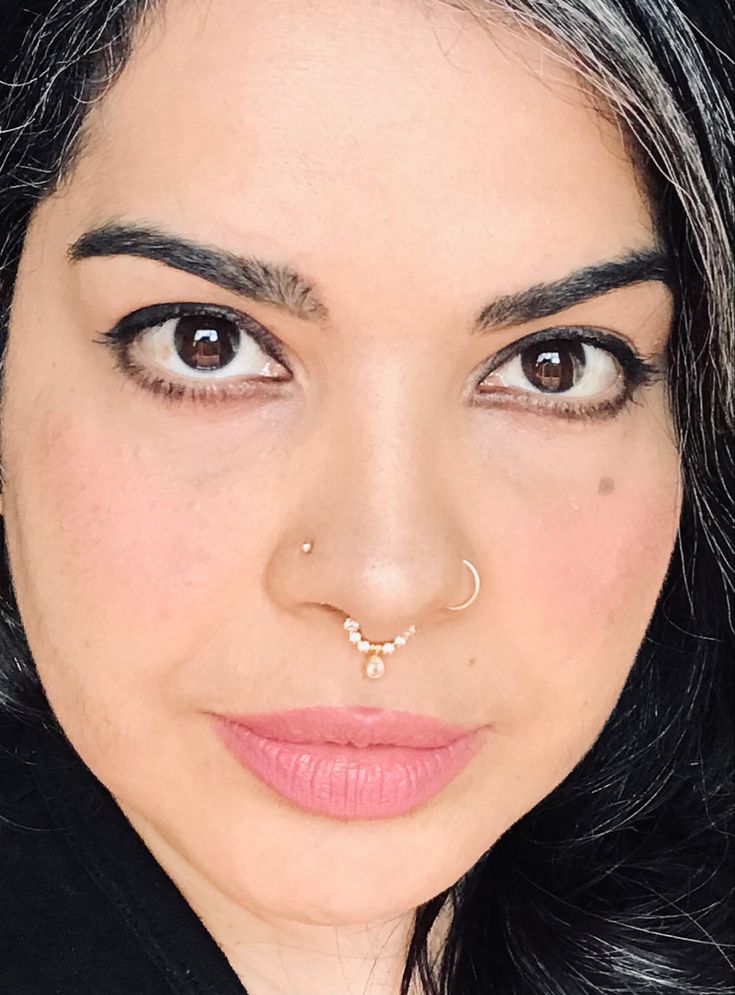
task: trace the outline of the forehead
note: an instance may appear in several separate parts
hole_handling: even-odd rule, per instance
[[[457,9],[407,0],[247,0],[209,0],[199,3],[170,0],[147,36],[140,42],[119,81],[89,115],[87,148],[69,188],[80,229],[121,215],[168,224],[182,234],[232,248],[262,252],[298,250],[299,260],[318,259],[321,266],[352,260],[380,277],[405,281],[430,270],[488,284],[489,274],[497,274],[499,286],[551,277],[646,242],[651,223],[617,129],[595,112],[572,72],[544,44],[497,24],[482,25]]]

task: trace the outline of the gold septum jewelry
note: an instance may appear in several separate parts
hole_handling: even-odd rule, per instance
[[[392,641],[383,643],[373,643],[365,639],[360,630],[359,623],[348,616],[344,623],[344,628],[348,633],[350,642],[354,644],[361,653],[371,654],[365,665],[365,676],[374,679],[380,678],[385,673],[385,664],[381,656],[392,654],[397,647],[405,645],[408,639],[416,630],[415,626],[411,626],[401,635],[396,636]]]
[[[364,672],[368,678],[375,679],[382,677],[385,672],[384,656],[394,653],[397,648],[405,645],[408,640],[416,631],[416,627],[413,625],[389,642],[379,643],[374,643],[364,637],[360,629],[360,623],[347,615],[343,625],[350,641],[362,653],[368,656]],[[480,588],[480,580],[479,573],[474,565],[464,558],[463,562],[472,573],[474,581],[474,590],[471,596],[464,602],[455,606],[446,606],[448,610],[455,611],[463,610],[471,605],[477,598]],[[302,544],[301,549],[306,553],[312,552],[313,542],[309,541]]]

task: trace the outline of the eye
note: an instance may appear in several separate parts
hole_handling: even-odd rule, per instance
[[[594,414],[614,415],[630,398],[637,387],[653,381],[659,372],[657,368],[640,357],[619,337],[594,329],[571,328],[545,330],[521,340],[504,349],[494,358],[491,368],[478,386],[480,396],[486,402],[513,404],[570,417]]]
[[[622,380],[622,369],[616,359],[604,349],[583,342],[558,340],[533,344],[527,347],[494,371],[488,379],[491,384],[545,394],[564,395],[568,397],[592,397],[608,391]]]
[[[204,313],[171,318],[158,325],[140,331],[129,356],[147,365],[154,364],[169,372],[185,376],[211,379],[215,376],[243,376],[276,378],[279,364],[261,348],[259,344],[229,317]]]
[[[284,382],[292,378],[291,372],[282,360],[282,349],[277,339],[255,321],[230,309],[198,304],[156,305],[134,312],[97,340],[115,351],[118,366],[125,374],[153,392],[175,397],[192,396],[213,397],[217,395],[250,392],[256,384]]]

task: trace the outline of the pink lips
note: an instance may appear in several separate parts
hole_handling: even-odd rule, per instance
[[[278,794],[306,810],[338,818],[382,818],[403,815],[427,802],[460,773],[480,747],[480,731],[446,724],[431,717],[374,708],[341,708],[317,707],[274,713],[215,716],[215,725],[220,738],[236,759]]]

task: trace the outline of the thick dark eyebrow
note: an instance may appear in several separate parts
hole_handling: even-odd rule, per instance
[[[253,256],[241,256],[222,249],[197,243],[155,228],[114,224],[106,224],[85,233],[67,249],[70,260],[127,255],[148,258],[204,279],[234,293],[258,302],[275,305],[299,318],[312,321],[324,321],[328,316],[327,308],[318,298],[309,283],[288,265],[271,263]]]
[[[582,268],[554,282],[538,284],[517,293],[498,297],[479,312],[473,324],[473,333],[478,334],[550,316],[583,302],[620,288],[649,281],[662,281],[668,286],[672,285],[671,267],[665,254],[656,248],[633,251],[624,256]]]
[[[148,258],[204,279],[248,299],[276,306],[305,321],[325,321],[329,315],[328,309],[316,295],[309,281],[288,265],[270,262],[253,256],[244,256],[170,234],[158,228],[134,225],[108,224],[89,230],[68,247],[68,255],[71,260],[126,255]],[[553,282],[535,285],[525,290],[496,298],[481,309],[470,328],[474,335],[550,316],[585,301],[623,287],[648,281],[661,281],[671,286],[671,271],[666,255],[659,250],[652,248],[647,250],[636,250],[622,257],[585,267]]]

